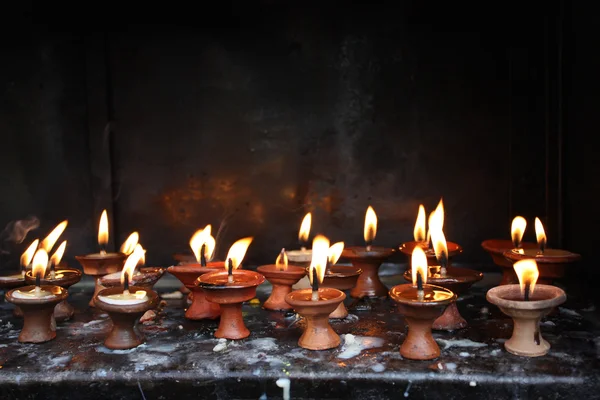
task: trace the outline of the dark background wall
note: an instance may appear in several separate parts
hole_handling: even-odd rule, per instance
[[[167,265],[174,251],[186,251],[190,235],[207,223],[222,227],[219,253],[222,257],[233,240],[246,235],[256,236],[248,255],[249,263],[271,262],[281,247],[295,247],[298,226],[305,211],[315,212],[313,230],[350,244],[361,244],[364,211],[371,203],[380,217],[377,244],[393,246],[410,239],[419,202],[431,210],[443,196],[446,207],[446,237],[465,246],[464,262],[489,263],[479,244],[488,237],[508,237],[511,217],[521,213],[532,222],[526,238],[534,240],[533,218],[538,215],[546,222],[550,245],[567,244],[574,252],[588,249],[586,238],[571,239],[581,212],[576,194],[586,162],[574,149],[587,146],[583,135],[574,132],[581,115],[570,116],[565,124],[565,59],[564,24],[570,25],[571,10],[556,2],[541,8],[520,4],[518,13],[512,6],[438,4],[413,1],[360,5],[332,2],[313,7],[310,3],[255,1],[212,5],[210,12],[177,11],[192,17],[175,25],[136,24],[134,19],[111,20],[111,25],[72,26],[42,19],[40,10],[24,17],[15,34],[3,37],[6,62],[0,63],[2,91],[0,113],[2,178],[1,223],[35,215],[42,225],[27,238],[42,236],[58,222],[68,217],[69,256],[94,250],[97,219],[102,208],[110,209],[117,246],[132,230],[139,230],[150,263]],[[25,244],[4,243],[4,263],[14,262]]]

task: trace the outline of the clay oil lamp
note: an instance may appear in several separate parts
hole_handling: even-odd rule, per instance
[[[307,249],[309,241],[312,219],[312,215],[309,211],[302,220],[298,235],[299,242],[301,247],[299,250],[295,250],[287,251],[287,256],[290,263],[296,266],[304,267],[308,267],[311,262],[312,253],[311,249]]]
[[[92,307],[96,307],[93,298],[104,288],[99,281],[103,276],[120,271],[122,269],[126,256],[124,253],[108,253],[105,248],[108,243],[109,235],[107,211],[104,210],[101,215],[98,234],[98,243],[101,250],[97,253],[74,257],[79,261],[83,268],[83,272],[88,275],[93,276],[95,280],[95,290],[92,299],[88,304]]]
[[[540,324],[541,318],[547,315],[556,307],[566,301],[566,293],[561,289],[552,285],[537,284],[539,272],[535,259],[526,259],[515,262],[514,268],[520,284],[501,285],[488,290],[486,297],[489,302],[499,307],[502,312],[512,318],[514,323],[512,335],[504,344],[506,350],[513,354],[528,357],[537,357],[547,354],[551,346],[541,335]]]
[[[506,251],[504,255],[509,261],[514,262],[525,259],[534,258],[539,269],[539,282],[543,284],[551,284],[553,280],[559,279],[563,278],[570,264],[577,262],[581,259],[580,255],[566,250],[546,248],[547,239],[543,225],[540,219],[536,217],[535,222],[535,228],[538,245],[538,249],[524,248]]]
[[[39,245],[39,239],[35,239],[28,247],[22,255],[21,254],[20,261],[21,269],[20,273],[0,276],[0,290],[8,290],[24,286],[26,285],[25,280],[25,275],[29,266],[31,266],[31,262]],[[20,317],[24,316],[23,315],[21,310],[17,305],[14,310],[14,315]]]
[[[517,216],[512,220],[511,227],[511,240],[505,239],[490,239],[482,242],[482,248],[490,254],[494,263],[502,268],[502,276],[501,285],[517,283],[518,281],[512,265],[513,263],[504,256],[504,253],[510,250],[517,249],[536,249],[536,243],[525,242],[521,242],[528,222],[521,216]]]
[[[430,284],[445,288],[453,292],[458,296],[466,292],[475,283],[479,281],[483,278],[483,274],[478,271],[466,268],[457,268],[448,266],[448,253],[444,232],[440,230],[436,232],[431,232],[431,239],[433,243],[438,266],[431,266],[428,268],[429,274],[427,280]],[[451,331],[464,328],[468,325],[466,320],[462,317],[457,307],[457,302],[451,302],[447,307],[442,315],[435,320],[433,324],[433,329]],[[408,281],[412,281],[412,270],[407,270],[403,277]]]
[[[390,295],[393,300],[398,303],[398,309],[405,319],[408,326],[408,333],[400,349],[400,353],[405,359],[420,360],[428,360],[436,358],[440,355],[440,349],[432,335],[432,326],[434,321],[442,315],[447,306],[456,301],[456,295],[451,291],[439,286],[427,284],[428,267],[426,254],[420,246],[416,246],[411,257],[412,273],[412,283],[395,286],[390,290]]]
[[[253,271],[238,269],[253,238],[249,237],[238,240],[232,245],[225,260],[225,270],[201,275],[196,282],[203,289],[207,300],[220,305],[221,311],[220,324],[214,335],[218,338],[223,338],[233,340],[247,338],[251,334],[244,323],[242,312],[242,303],[253,299],[256,295],[256,288],[266,280],[263,275]]]
[[[142,247],[137,245],[135,249],[127,258],[121,273],[123,287],[115,287],[102,289],[93,299],[97,308],[107,313],[112,321],[112,328],[103,344],[110,349],[129,349],[137,347],[145,341],[144,337],[137,329],[137,322],[145,312],[156,307],[159,300],[158,294],[151,290],[145,290],[140,287],[130,286],[134,271],[144,253]]]
[[[323,281],[321,286],[331,288],[337,289],[341,291],[350,290],[355,287],[359,277],[362,272],[360,268],[353,266],[341,266],[335,265],[342,253],[344,248],[344,242],[337,242],[329,248],[327,267],[325,273]],[[330,314],[329,318],[336,319],[342,319],[348,317],[348,311],[342,301],[334,311]]]
[[[56,335],[55,327],[52,319],[55,306],[66,299],[68,294],[67,290],[59,286],[53,285],[42,285],[41,282],[48,264],[48,253],[43,249],[38,249],[33,257],[32,268],[32,272],[35,277],[35,285],[30,285],[15,289],[10,290],[6,295],[6,300],[20,307],[23,313],[24,321],[23,327],[18,338],[19,342],[26,343],[42,343],[54,339]]]
[[[428,219],[429,228],[426,233],[425,221],[426,214],[424,206],[420,204],[413,234],[414,236],[414,241],[403,243],[399,249],[402,253],[406,255],[410,263],[414,247],[420,247],[424,250],[428,260],[429,265],[435,265],[437,260],[431,239],[431,234],[432,228],[435,229],[443,230],[445,212],[444,211],[443,199],[440,199],[436,209],[432,211]],[[461,246],[452,242],[447,242],[448,254],[448,263],[449,267],[454,256],[461,254],[463,250]]]
[[[211,234],[211,226],[207,225],[203,230],[198,230],[192,237],[190,241],[190,245],[197,259],[197,263],[187,263],[169,267],[167,271],[179,279],[190,292],[190,297],[191,302],[185,313],[186,318],[192,320],[215,319],[221,315],[221,309],[219,305],[206,300],[205,293],[197,284],[197,279],[204,274],[223,271],[225,263],[212,261],[216,242],[214,238]]]
[[[329,255],[329,241],[324,235],[317,235],[313,241],[311,263],[309,269],[309,279],[312,287],[293,291],[286,296],[286,302],[292,306],[294,310],[306,320],[306,327],[298,342],[299,347],[312,350],[324,350],[337,347],[340,343],[340,337],[332,328],[329,322],[329,316],[347,296],[339,289],[318,287],[323,281]]]
[[[139,246],[143,254],[139,261],[131,280],[131,285],[144,288],[144,290],[152,290],[156,282],[163,276],[165,269],[158,267],[145,267],[145,251],[139,242],[139,235],[137,232],[133,232],[121,246],[120,251],[127,256],[128,256]],[[116,287],[122,285],[121,280],[121,271],[103,276],[100,281],[100,284],[105,287]]]
[[[69,268],[63,268],[55,269],[60,263],[66,248],[67,241],[63,241],[51,257],[48,264],[49,272],[45,276],[41,277],[40,284],[42,285],[59,286],[66,290],[71,286],[75,284],[81,280],[82,274],[80,270]],[[75,309],[68,301],[66,297],[64,300],[57,304],[54,310],[54,317],[56,321],[65,321],[70,319],[74,315]],[[27,271],[25,279],[27,284],[31,285],[35,283],[37,285],[37,278],[32,271]]]
[[[267,310],[284,311],[293,309],[285,300],[286,295],[292,291],[292,286],[305,276],[305,269],[299,266],[292,265],[288,265],[288,258],[285,249],[282,249],[274,265],[264,265],[257,268],[257,272],[261,274],[271,283],[273,288],[269,297],[262,306]]]
[[[369,206],[366,213],[364,228],[364,237],[366,244],[363,248],[358,246],[345,248],[342,253],[342,258],[350,260],[353,266],[362,271],[354,288],[350,291],[350,295],[355,298],[372,297],[386,297],[388,293],[388,289],[381,281],[378,274],[379,269],[382,263],[394,253],[394,249],[388,248],[371,246],[375,238],[377,229],[377,217],[373,208]]]

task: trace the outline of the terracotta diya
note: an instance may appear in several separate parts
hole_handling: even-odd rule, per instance
[[[329,322],[329,315],[342,303],[346,296],[342,291],[332,288],[319,288],[319,284],[323,281],[329,253],[329,241],[324,235],[317,235],[313,241],[313,255],[309,271],[309,278],[311,282],[312,288],[293,291],[286,296],[286,302],[292,306],[297,313],[304,317],[306,326],[298,342],[300,347],[312,350],[324,350],[337,347],[340,343],[340,337],[332,328]]]
[[[312,220],[312,215],[309,211],[303,219],[299,230],[298,237],[301,248],[298,250],[292,250],[286,252],[290,263],[296,266],[303,267],[307,267],[310,265],[312,256],[312,250],[307,248],[309,239]]]
[[[451,291],[439,286],[427,284],[427,258],[422,248],[415,247],[412,257],[412,284],[406,284],[395,286],[390,290],[390,295],[393,300],[398,303],[398,309],[404,317],[408,326],[408,333],[400,349],[400,353],[404,358],[416,360],[428,360],[436,358],[441,354],[440,349],[432,335],[432,326],[435,320],[442,315],[447,306],[456,301],[456,295]]]
[[[413,233],[414,237],[414,241],[407,242],[400,245],[399,250],[406,255],[409,261],[409,267],[414,248],[419,247],[423,249],[427,257],[428,265],[434,265],[437,261],[431,238],[431,230],[437,226],[437,230],[443,230],[444,216],[444,211],[443,200],[441,199],[436,208],[429,216],[429,229],[426,234],[425,221],[425,208],[421,203],[419,210]],[[448,253],[448,266],[450,266],[453,258],[463,252],[462,246],[452,242],[447,242],[446,245]]]
[[[362,270],[355,287],[350,291],[350,295],[355,298],[372,297],[386,297],[388,294],[388,289],[380,280],[378,272],[381,264],[395,252],[393,248],[376,247],[371,245],[376,235],[377,225],[377,217],[373,209],[370,205],[366,213],[364,231],[365,247],[349,247],[344,249],[342,253],[342,258],[349,260],[355,268]]]
[[[95,287],[94,294],[88,305],[95,308],[94,299],[100,290],[104,289],[100,282],[101,278],[106,275],[122,270],[126,255],[122,253],[107,253],[105,249],[109,237],[108,230],[108,219],[106,210],[104,210],[101,216],[99,225],[98,240],[101,249],[99,253],[95,253],[82,256],[74,256],[79,261],[83,268],[83,272],[88,275],[93,276],[95,281]]]
[[[166,270],[165,268],[157,267],[138,267],[131,279],[131,285],[134,286],[143,288],[146,290],[152,290],[154,286],[164,274]],[[100,281],[101,285],[107,288],[121,286],[121,272],[117,272],[103,276]]]
[[[337,289],[341,291],[349,290],[355,287],[362,270],[359,268],[352,266],[341,266],[335,265],[342,253],[344,248],[344,242],[338,242],[331,246],[329,249],[327,266],[321,286]],[[329,318],[338,319],[342,319],[348,317],[348,311],[342,301],[334,311],[329,316]]]
[[[151,290],[147,290],[142,287],[130,286],[132,276],[137,265],[144,253],[139,246],[128,256],[122,271],[122,277],[123,287],[104,288],[93,299],[97,308],[108,313],[113,325],[103,344],[110,349],[130,349],[138,346],[145,341],[144,337],[137,329],[137,323],[142,315],[147,311],[157,307],[159,300],[158,294]]]
[[[481,245],[484,250],[490,254],[494,263],[502,268],[502,279],[500,285],[510,284],[519,282],[515,274],[512,265],[513,263],[504,256],[504,253],[513,249],[536,249],[536,243],[522,242],[523,235],[527,224],[526,220],[520,216],[516,216],[511,223],[511,240],[505,239],[491,239],[484,241]]]
[[[292,291],[292,286],[305,276],[305,269],[299,266],[292,265],[288,265],[288,259],[285,250],[283,248],[274,265],[265,265],[257,267],[257,272],[263,275],[272,285],[272,291],[269,297],[263,305],[264,309],[279,311],[291,310],[292,308],[285,300],[286,295]]]
[[[215,333],[215,337],[235,340],[248,337],[250,332],[245,325],[242,314],[242,303],[253,299],[256,295],[256,288],[266,280],[262,274],[252,271],[237,269],[240,265],[252,238],[245,238],[239,240],[232,245],[226,259],[227,270],[201,275],[196,282],[203,289],[207,300],[220,305],[221,309],[221,316],[219,326]]]
[[[563,278],[569,265],[580,261],[581,255],[564,250],[546,248],[547,238],[543,226],[538,217],[535,222],[535,227],[538,245],[538,249],[525,249],[507,250],[504,254],[507,260],[514,262],[526,259],[535,259],[539,272],[539,282],[543,284],[551,284],[554,280]]]
[[[26,285],[25,276],[28,267],[30,267],[35,253],[39,245],[39,239],[35,239],[28,247],[22,255],[21,254],[20,261],[21,269],[20,273],[2,276],[0,276],[0,290],[8,290],[24,286]],[[17,317],[22,317],[23,315],[22,310],[16,305],[12,313]]]
[[[20,307],[23,313],[24,321],[24,325],[18,338],[19,342],[26,343],[39,343],[46,342],[55,338],[56,334],[55,327],[53,323],[53,313],[56,305],[65,300],[68,294],[67,290],[59,286],[51,285],[42,285],[41,280],[47,267],[48,261],[48,254],[43,248],[36,251],[33,261],[33,265],[32,270],[35,277],[35,285],[24,286],[18,289],[12,289],[6,295],[6,300]]]
[[[483,274],[478,271],[466,268],[456,268],[448,266],[448,252],[445,237],[442,230],[438,230],[432,233],[431,238],[436,256],[436,260],[440,266],[433,266],[428,268],[428,276],[427,281],[431,284],[445,288],[458,295],[464,293],[475,283],[479,281],[483,278]],[[451,331],[464,328],[468,325],[466,320],[460,314],[456,302],[451,302],[442,315],[433,322],[433,329]],[[412,270],[407,270],[403,277],[408,281],[412,281]]]
[[[489,302],[499,307],[501,311],[512,318],[514,322],[512,337],[503,344],[507,351],[516,355],[530,357],[536,357],[546,355],[551,346],[541,335],[540,322],[541,318],[547,315],[556,307],[566,301],[566,293],[561,289],[552,285],[536,284],[539,273],[535,259],[526,259],[515,262],[514,268],[519,280],[520,284],[503,285],[492,288],[487,293],[486,297]]]
[[[67,242],[63,241],[51,258],[49,263],[51,271],[39,280],[42,285],[58,286],[67,289],[81,280],[82,274],[80,270],[62,267],[56,270],[55,266],[60,264],[63,255],[66,247]],[[56,321],[65,321],[70,319],[74,315],[75,309],[66,299],[57,304],[54,310],[54,317]],[[37,277],[34,277],[33,270],[26,273],[25,280],[27,284],[37,284]]]

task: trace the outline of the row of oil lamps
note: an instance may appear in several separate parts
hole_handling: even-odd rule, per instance
[[[239,268],[253,238],[242,238],[232,245],[224,261],[213,261],[215,242],[210,225],[194,234],[190,241],[194,256],[175,255],[180,264],[167,268],[188,289],[189,306],[185,313],[186,318],[196,320],[221,318],[215,337],[235,340],[247,337],[251,334],[243,322],[241,304],[254,298],[257,287],[267,279],[272,285],[272,292],[264,304],[264,309],[280,311],[294,310],[306,319],[306,327],[298,343],[305,349],[322,350],[337,347],[341,341],[329,323],[329,318],[344,318],[349,314],[343,303],[347,289],[354,298],[391,296],[408,324],[408,333],[399,351],[404,358],[422,360],[437,358],[441,352],[432,335],[432,329],[450,331],[466,327],[467,323],[456,307],[456,298],[484,277],[481,272],[470,269],[451,267],[451,259],[463,250],[458,244],[446,241],[443,231],[444,209],[441,201],[426,221],[425,207],[420,206],[414,232],[414,241],[402,244],[398,249],[409,257],[409,268],[403,276],[409,283],[394,286],[389,292],[379,278],[378,271],[382,263],[394,253],[396,249],[373,246],[377,228],[377,217],[372,207],[367,208],[364,230],[365,246],[345,247],[343,242],[332,244],[324,235],[315,235],[311,249],[307,249],[312,216],[308,213],[302,222],[299,234],[301,250],[281,251],[274,265],[259,266],[256,272]],[[540,319],[566,300],[566,294],[559,288],[545,283],[563,276],[567,265],[580,259],[579,255],[566,251],[546,248],[546,236],[540,220],[536,218],[535,225],[538,244],[521,242],[527,223],[523,217],[515,217],[511,229],[512,240],[487,240],[481,245],[504,270],[501,285],[488,291],[486,298],[515,320],[513,334],[504,347],[513,354],[532,357],[546,354],[551,346],[540,335]],[[161,268],[144,267],[145,251],[140,244],[137,232],[131,234],[116,253],[109,253],[104,248],[108,242],[108,218],[105,210],[100,217],[98,240],[100,252],[76,257],[86,274],[95,276],[95,292],[89,305],[107,312],[114,325],[104,343],[110,349],[125,349],[137,346],[145,340],[135,326],[141,316],[158,305],[159,295],[151,289],[165,271]],[[81,270],[61,268],[61,260],[66,248],[65,240],[49,255],[68,223],[64,220],[41,243],[36,239],[21,257],[21,274],[0,277],[0,289],[10,289],[5,298],[16,305],[15,314],[24,316],[24,324],[18,341],[40,343],[55,338],[55,322],[69,319],[75,310],[67,301],[67,288],[81,280]],[[335,265],[341,257],[350,260],[353,266]]]

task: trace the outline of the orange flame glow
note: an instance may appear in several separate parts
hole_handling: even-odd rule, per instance
[[[300,227],[298,236],[299,240],[303,243],[308,241],[309,239],[311,227],[312,220],[312,216],[310,212],[308,213],[307,213],[303,219]]]
[[[418,215],[416,221],[413,234],[414,234],[414,240],[417,242],[421,242],[425,241],[426,237],[426,211],[422,203],[419,207]]]
[[[540,219],[536,217],[535,222],[535,230],[536,234],[537,242],[540,246],[541,247],[545,247],[547,240],[544,227]]]
[[[341,256],[342,253],[344,249],[344,242],[338,242],[330,246],[328,253],[328,260],[331,265],[335,265]]]
[[[204,255],[207,261],[211,261],[214,255],[214,251],[216,246],[216,242],[215,238],[211,234],[212,228],[209,223],[204,229],[196,231],[190,240],[189,244],[196,258],[197,262],[201,262],[201,253],[202,245],[205,244],[205,251]]]
[[[146,251],[139,243],[134,247],[136,248],[140,248],[142,252],[142,255],[139,260],[137,266],[140,267],[144,265],[146,261],[145,254],[146,256]],[[135,252],[135,249],[134,250]]]
[[[520,247],[523,236],[527,225],[527,221],[521,216],[516,216],[513,220],[511,224],[511,236],[513,243],[516,248]]]
[[[127,275],[128,284],[131,282],[135,269],[144,255],[144,251],[142,247],[137,244],[134,250],[127,258],[123,267],[120,280],[123,285],[125,282],[125,275]]]
[[[311,285],[313,282],[313,270],[317,271],[316,272],[317,278],[319,283],[323,282],[325,272],[329,253],[329,248],[330,242],[328,238],[323,235],[318,235],[313,239],[312,252],[312,256],[311,263],[309,269],[309,278]]]
[[[45,273],[48,263],[48,253],[44,249],[40,249],[36,251],[36,252],[33,258],[32,265],[32,275],[35,277],[39,276],[44,277]]]
[[[120,252],[126,255],[130,255],[134,250],[139,241],[139,236],[138,232],[132,232],[121,246],[120,248]]]
[[[412,285],[416,288],[418,279],[417,277],[420,273],[422,280],[423,284],[426,284],[428,275],[428,267],[426,254],[422,248],[418,246],[415,246],[411,258]]]
[[[57,266],[60,262],[64,254],[66,248],[67,242],[65,239],[60,245],[55,252],[51,257],[50,261],[53,265]]]
[[[377,230],[377,224],[378,222],[376,214],[373,208],[369,206],[366,212],[365,218],[364,231],[364,238],[365,242],[369,244],[375,239]]]
[[[535,286],[539,276],[539,272],[537,264],[534,259],[525,259],[516,262],[512,265],[514,269],[519,281],[521,293],[525,293],[526,286],[529,285],[530,294],[533,294]]]
[[[288,259],[287,254],[283,248],[276,260],[275,264],[278,270],[285,271],[288,269]]]
[[[59,238],[67,227],[68,221],[66,220],[58,224],[42,242],[41,241],[40,247],[49,253]]]
[[[448,260],[448,251],[447,244],[443,230],[437,231],[432,231],[432,241],[437,261],[440,261],[442,259]]]
[[[39,243],[39,239],[35,239],[28,247],[22,255],[20,259],[20,264],[24,267],[28,267],[31,262],[33,258]]]
[[[98,243],[100,246],[104,246],[108,243],[109,237],[109,228],[108,221],[107,210],[103,210],[99,223],[98,238]]]
[[[253,237],[248,237],[237,240],[230,248],[225,261],[225,269],[228,270],[229,260],[231,260],[232,264],[234,270],[239,268],[250,244],[252,243]]]

